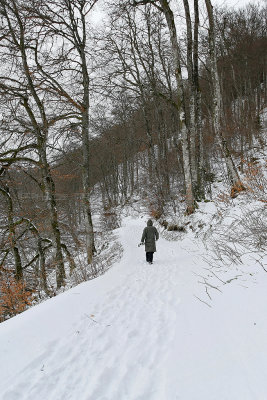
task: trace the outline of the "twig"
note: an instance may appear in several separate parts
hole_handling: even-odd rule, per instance
[[[211,301],[212,299],[208,291],[207,286],[205,289],[207,294],[210,299]]]
[[[195,297],[200,301],[208,306],[208,307],[212,308],[211,305],[206,302],[202,300],[198,297],[195,295],[193,296]]]
[[[261,266],[266,273],[267,271],[262,262],[259,261],[261,260],[256,260],[256,262],[258,262]]]

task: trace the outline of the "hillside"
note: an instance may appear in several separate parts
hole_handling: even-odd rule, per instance
[[[241,9],[238,1],[229,9],[224,1],[217,7],[214,1],[122,0],[53,0],[39,1],[1,1],[0,149],[0,400],[267,400],[267,323],[265,319],[267,298],[267,42],[266,5],[252,1]],[[154,240],[158,235],[149,218],[160,233],[153,264],[146,263],[145,257],[153,257]],[[146,251],[140,244],[141,235],[147,224]],[[93,20],[99,12],[103,17]]]

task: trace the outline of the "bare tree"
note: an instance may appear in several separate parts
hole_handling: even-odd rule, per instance
[[[187,211],[189,214],[193,212],[195,207],[195,203],[193,189],[191,171],[190,159],[189,136],[188,138],[189,132],[190,120],[186,119],[185,94],[185,90],[182,78],[181,65],[181,55],[173,13],[167,0],[146,0],[142,1],[133,1],[133,6],[151,4],[153,5],[164,14],[167,24],[169,32],[171,45],[172,49],[173,63],[175,71],[176,84],[177,88],[177,94],[178,94],[176,103],[178,124],[178,130],[181,134],[182,147],[183,153],[183,161],[185,184]]]
[[[51,2],[39,1],[39,7],[36,8],[35,2],[27,4],[27,8],[39,23],[41,27],[45,27],[46,31],[46,41],[58,39],[63,53],[57,55],[54,62],[59,65],[63,62],[63,70],[68,72],[73,79],[72,85],[76,87],[75,91],[69,91],[70,87],[63,81],[59,69],[56,75],[50,72],[38,59],[37,64],[40,72],[46,81],[46,87],[74,108],[78,120],[81,128],[81,139],[83,156],[82,161],[83,193],[83,198],[85,218],[86,247],[88,264],[92,264],[92,259],[95,252],[94,233],[91,213],[90,196],[89,165],[89,119],[90,101],[89,97],[90,87],[88,60],[88,40],[89,36],[88,29],[88,16],[97,0],[83,0],[74,2],[69,0],[60,0]],[[52,56],[49,61],[53,63]],[[66,53],[63,52],[66,46]]]
[[[223,102],[221,92],[217,63],[216,45],[215,38],[215,27],[213,11],[213,7],[210,0],[205,0],[208,15],[209,23],[209,45],[210,63],[211,77],[213,89],[213,122],[215,134],[220,140],[221,146],[224,156],[229,175],[232,185],[232,194],[234,195],[240,191],[245,189],[242,184],[236,167],[234,163],[225,138],[224,138],[221,127],[222,109]]]
[[[21,71],[21,80],[12,78],[8,76],[2,77],[2,86],[5,85],[6,89],[13,93],[15,88],[18,96],[21,100],[21,104],[25,110],[36,139],[36,147],[39,159],[39,164],[42,174],[42,179],[46,202],[50,212],[50,220],[56,246],[56,252],[57,286],[59,287],[63,284],[65,276],[64,262],[62,253],[61,242],[61,236],[58,224],[58,217],[55,196],[55,187],[47,157],[47,144],[49,127],[51,123],[48,118],[44,103],[35,84],[33,71],[31,65],[30,44],[29,31],[27,31],[27,16],[21,8],[21,4],[15,0],[9,2],[2,0],[0,4],[3,28],[5,32],[4,38],[6,47],[12,51],[16,51],[18,55],[13,61],[14,65]]]

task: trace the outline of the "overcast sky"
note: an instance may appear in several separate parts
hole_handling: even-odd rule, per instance
[[[211,0],[213,6],[222,6],[233,7],[236,9],[246,6],[249,3],[265,5],[267,5],[267,0]],[[103,0],[99,0],[94,9],[93,15],[93,19],[96,23],[100,23],[101,25],[101,20],[102,20],[105,14],[105,1]],[[181,9],[183,9],[183,2],[182,0],[178,0],[177,4],[177,0],[175,0],[176,5],[180,3]],[[200,0],[199,3],[201,7],[201,3],[205,4],[204,0]],[[188,1],[191,2],[190,0]]]
[[[260,1],[254,0],[211,0],[213,5],[215,6],[216,5],[220,6],[221,5],[225,5],[229,7],[239,8],[244,6],[249,3],[262,4],[267,3],[267,0],[258,0]]]
[[[94,8],[92,13],[90,15],[90,19],[92,23],[96,26],[102,27],[105,26],[105,21],[107,16],[106,9],[107,5],[105,0],[98,0]],[[233,7],[236,11],[237,9],[245,6],[250,3],[254,4],[267,5],[267,0],[211,0],[213,6],[225,6],[229,8]],[[176,25],[180,26],[184,26],[184,14],[180,11],[184,9],[183,4],[183,0],[171,0],[171,5],[175,15],[176,19]],[[206,15],[205,0],[199,0],[200,12],[200,17]],[[193,0],[189,0],[190,7],[192,16],[193,16]]]

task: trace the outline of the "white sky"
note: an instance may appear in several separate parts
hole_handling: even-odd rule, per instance
[[[213,6],[223,6],[232,7],[236,9],[243,7],[250,3],[256,4],[265,5],[267,4],[267,0],[211,0]],[[94,8],[94,10],[92,16],[93,22],[100,25],[105,14],[105,0],[99,0],[96,4]],[[182,0],[178,0],[178,4],[181,3],[181,9],[183,9],[183,7]],[[199,1],[201,7],[202,0]],[[174,1],[177,2],[177,0]]]
[[[213,5],[216,6],[225,6],[237,8],[243,7],[249,3],[258,4],[266,4],[267,0],[258,0],[260,1],[254,0],[211,0]]]

